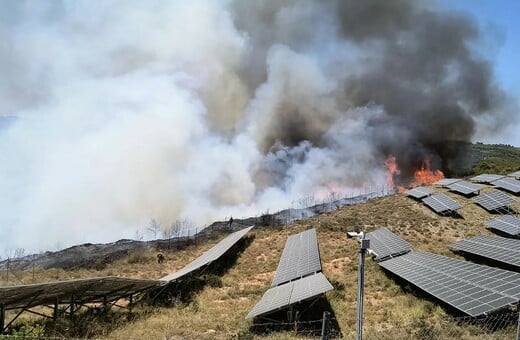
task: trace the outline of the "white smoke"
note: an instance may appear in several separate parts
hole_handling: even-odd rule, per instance
[[[84,242],[108,241],[130,236],[154,217],[165,226],[177,219],[188,219],[199,225],[226,216],[242,216],[287,207],[293,200],[325,190],[350,189],[384,184],[383,154],[374,146],[373,140],[379,132],[373,125],[373,121],[385,121],[387,114],[378,103],[357,107],[343,96],[344,80],[361,73],[380,50],[377,45],[361,48],[341,38],[331,4],[317,1],[289,1],[284,5],[209,0],[169,1],[109,1],[97,2],[72,0],[57,2],[18,1],[1,3],[0,46],[0,116],[18,118],[0,127],[0,249],[21,247],[38,250]],[[271,29],[260,22],[262,15],[276,12],[276,25]],[[245,21],[256,28],[255,32],[239,29],[235,21]],[[390,136],[398,131],[389,125],[384,132]],[[250,5],[250,15],[245,15],[243,9]],[[301,25],[302,20],[314,25]]]

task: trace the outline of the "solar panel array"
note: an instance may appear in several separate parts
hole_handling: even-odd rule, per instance
[[[406,195],[411,196],[415,198],[420,199],[424,197],[428,196],[433,193],[434,193],[434,190],[430,188],[426,187],[416,187],[405,192]]]
[[[483,189],[485,187],[484,186],[465,181],[458,181],[447,186],[450,190],[464,195],[468,195],[479,191]]]
[[[443,186],[441,187],[446,187],[450,185],[459,181],[461,181],[461,179],[449,178],[444,178],[434,183],[434,185]]]
[[[135,279],[116,277],[100,277],[98,278],[93,278],[44,283],[24,285],[0,287],[0,301],[6,309],[28,308],[40,305],[49,304],[53,304],[57,298],[60,303],[65,304],[70,304],[73,296],[75,302],[91,302],[102,301],[104,297],[108,301],[118,300],[122,295],[127,296],[150,288],[157,287],[161,284],[161,281],[155,280]]]
[[[502,192],[495,190],[488,193],[482,194],[473,198],[473,201],[484,208],[489,211],[494,211],[506,208],[515,202],[514,198]]]
[[[508,175],[508,176],[513,177],[519,179],[520,179],[520,171],[515,171],[517,172],[514,172]]]
[[[366,234],[365,238],[370,240],[370,244],[369,248],[375,255],[375,260],[380,261],[399,255],[409,252],[412,248],[411,244],[407,242],[392,232],[385,228],[382,228]]]
[[[333,287],[322,273],[317,273],[298,280],[290,282],[271,288],[265,292],[261,299],[247,315],[246,319],[267,314],[286,307],[298,302],[300,302],[321,294],[333,289]]]
[[[491,184],[495,186],[516,194],[520,194],[520,180],[518,180],[511,178],[506,177],[502,178],[492,182]]]
[[[482,174],[471,178],[472,181],[483,183],[490,183],[501,178],[506,177],[502,175],[490,174]]]
[[[173,273],[161,278],[162,281],[169,282],[173,280],[177,279],[194,271],[218,259],[226,252],[236,243],[247,233],[254,227],[252,225],[251,227],[245,228],[229,235],[206,252],[183,268],[177,272]]]
[[[517,303],[520,299],[520,273],[476,264],[430,253],[422,252],[412,252],[378,263],[382,267],[412,284],[438,299],[471,316],[477,316],[497,310]]]
[[[321,265],[316,234],[316,229],[310,229],[308,230],[288,237],[275,274],[272,284],[274,286],[303,277],[307,275],[321,271]]]
[[[455,201],[450,198],[444,194],[439,193],[434,195],[427,197],[422,200],[424,204],[425,204],[432,208],[435,212],[440,213],[455,211],[462,207]]]
[[[520,240],[506,238],[495,236],[481,235],[457,242],[450,245],[452,249],[484,257],[509,265],[520,268]]]
[[[487,222],[486,224],[490,229],[494,229],[513,236],[520,236],[520,218],[509,215],[504,215]]]

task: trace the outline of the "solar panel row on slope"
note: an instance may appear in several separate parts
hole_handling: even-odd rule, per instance
[[[520,268],[520,240],[510,239],[502,237],[483,235],[481,235],[457,242],[450,245],[452,249],[484,257],[515,267]]]
[[[252,225],[251,227],[245,228],[229,235],[206,252],[200,256],[180,270],[174,273],[168,275],[160,279],[161,281],[168,282],[177,279],[194,271],[216,260],[220,257],[226,252],[235,244],[246,234],[254,227]]]
[[[502,175],[490,174],[480,174],[482,175],[475,176],[471,178],[472,181],[482,183],[490,183],[501,178],[506,177]]]
[[[518,179],[520,179],[520,171],[515,171],[517,172],[514,172],[508,175],[508,176]]]
[[[520,299],[520,274],[505,270],[466,262],[447,257],[425,252],[413,252],[378,263],[382,267],[451,306],[471,316],[477,316],[497,310],[517,303]]]
[[[159,286],[162,281],[156,280],[135,279],[116,277],[101,277],[97,278],[93,278],[44,283],[26,285],[10,286],[0,287],[0,302],[6,309],[27,308],[40,305],[49,304],[53,304],[57,298],[60,303],[65,304],[70,304],[73,295],[77,303],[84,302],[95,302],[101,300],[106,297],[107,301],[112,301],[119,298],[123,295],[127,296],[151,288]]]
[[[520,194],[520,181],[512,178],[505,177],[492,182],[490,183],[495,186],[516,194]]]
[[[443,186],[441,187],[446,187],[452,184],[462,180],[463,179],[449,178],[444,178],[434,183],[434,185]]]
[[[484,186],[465,181],[458,181],[458,182],[448,185],[447,187],[452,191],[460,193],[464,195],[468,195],[479,191],[483,189],[485,187]]]
[[[428,196],[433,193],[434,193],[434,190],[430,188],[426,187],[417,187],[404,192],[409,196],[411,196],[415,198],[420,199],[424,197]]]
[[[385,228],[381,228],[372,232],[366,233],[365,238],[370,240],[370,250],[375,256],[375,261],[380,261],[406,253],[412,249],[411,244],[407,242],[392,232]]]
[[[435,212],[440,213],[444,213],[448,212],[455,211],[462,207],[455,201],[450,198],[444,194],[439,193],[434,195],[427,197],[423,199],[423,203],[431,207]]]
[[[473,201],[485,209],[489,211],[494,211],[502,209],[506,209],[515,202],[514,198],[502,192],[495,190],[488,193],[483,194],[473,198]]]
[[[520,218],[509,215],[504,215],[506,216],[501,216],[492,220],[487,222],[486,224],[488,228],[498,230],[504,233],[508,234],[512,236],[520,236]]]
[[[274,312],[274,311],[285,308],[291,305],[308,299],[324,293],[334,288],[322,273],[317,273],[298,280],[290,282],[271,288],[263,295],[261,299],[247,315],[246,319],[255,317]]]
[[[303,277],[307,275],[321,271],[321,265],[316,234],[316,230],[313,228],[295,235],[288,237],[271,286],[276,286],[289,281]]]

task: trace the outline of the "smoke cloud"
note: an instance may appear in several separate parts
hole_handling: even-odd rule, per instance
[[[404,177],[426,158],[441,169],[456,155],[445,151],[447,141],[470,141],[477,131],[498,132],[511,103],[494,81],[491,65],[476,49],[482,36],[480,30],[468,16],[444,12],[426,3],[411,0],[389,1],[319,0],[251,1],[105,1],[98,3],[77,0],[48,2],[21,1],[1,3],[0,44],[0,139],[0,247],[38,250],[84,242],[108,241],[131,236],[153,217],[165,225],[177,219],[189,219],[199,225],[228,215],[241,216],[289,206],[292,200],[326,190],[345,190],[385,184],[384,161],[389,154],[396,155]]]

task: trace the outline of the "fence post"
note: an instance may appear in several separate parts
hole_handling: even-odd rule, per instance
[[[517,305],[517,310],[518,316],[517,325],[516,340],[520,340],[520,301]]]
[[[328,340],[329,334],[330,313],[331,312],[325,311],[324,311],[323,316],[322,325],[321,336],[321,340]]]
[[[358,280],[357,313],[357,335],[356,340],[362,340],[363,318],[363,306],[364,284],[364,272],[365,256],[366,252],[369,248],[370,240],[364,238],[365,236],[363,232],[359,254]]]

